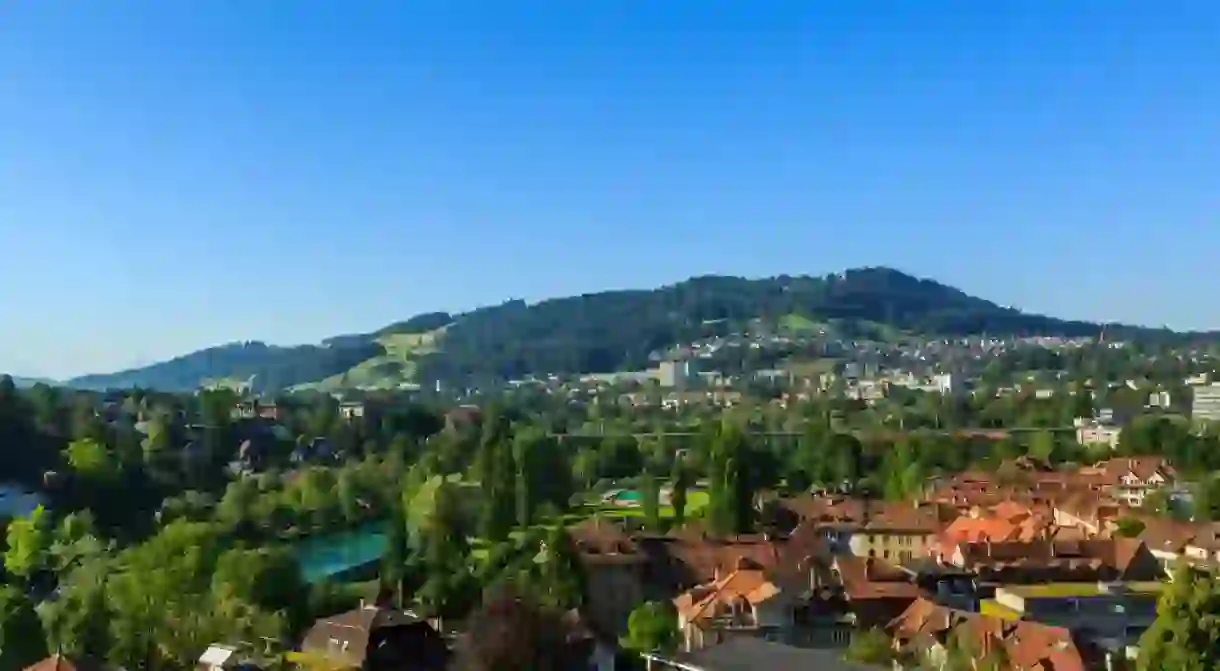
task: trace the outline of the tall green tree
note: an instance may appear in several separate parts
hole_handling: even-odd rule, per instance
[[[64,455],[73,472],[91,484],[106,486],[114,484],[118,479],[120,472],[118,460],[106,447],[104,443],[90,438],[82,438],[71,442],[65,450]]]
[[[542,589],[543,600],[546,605],[566,611],[580,606],[584,603],[586,584],[585,575],[577,553],[565,528],[561,525],[557,525],[548,531],[541,555],[539,583]]]
[[[56,598],[43,601],[37,608],[46,636],[47,648],[73,658],[90,657],[103,660],[107,655],[111,645],[108,626],[110,615],[107,605],[105,591],[105,579],[109,569],[108,560],[101,558],[91,558],[60,575]]]
[[[829,481],[836,485],[847,483],[854,483],[859,480],[863,449],[859,440],[849,433],[834,432],[827,441],[828,449],[828,465],[826,471],[829,477]]]
[[[677,614],[672,604],[667,601],[650,601],[637,606],[630,614],[628,620],[627,635],[620,640],[620,644],[623,648],[639,652],[672,652],[677,648],[679,631]]]
[[[1137,666],[1138,671],[1203,671],[1220,668],[1220,627],[1217,623],[1215,613],[1220,612],[1220,584],[1208,577],[1195,574],[1183,564],[1176,569],[1173,579],[1162,592],[1157,607],[1157,618],[1140,639],[1140,650]]]
[[[685,522],[685,516],[688,496],[689,474],[685,466],[684,459],[680,456],[675,456],[671,477],[671,504],[674,510],[673,527],[681,528]]]
[[[920,462],[916,459],[909,441],[904,439],[897,442],[892,450],[888,451],[882,461],[882,476],[884,480],[884,493],[887,500],[898,501],[910,499],[917,496],[923,486],[923,472]]]
[[[1031,436],[1028,451],[1029,456],[1035,459],[1041,460],[1049,462],[1053,457],[1055,450],[1055,443],[1053,435],[1049,431],[1041,430],[1036,432]]]
[[[436,490],[433,513],[425,523],[421,534],[423,574],[427,576],[417,595],[428,613],[443,618],[464,616],[477,600],[478,586],[471,569],[470,551],[456,486],[444,481]]]
[[[1192,493],[1192,507],[1195,519],[1201,521],[1209,521],[1220,520],[1220,476],[1214,475],[1206,475],[1198,481]]]
[[[873,628],[865,630],[858,630],[852,634],[850,644],[844,653],[844,657],[848,660],[862,664],[881,666],[890,666],[894,657],[893,647],[889,636],[880,629]]]
[[[516,497],[516,516],[518,525],[524,529],[531,524],[541,506],[548,505],[557,510],[565,510],[572,494],[571,479],[572,466],[555,438],[548,436],[540,426],[525,426],[515,429],[513,439],[513,458],[516,471],[515,493]]]
[[[37,572],[47,568],[50,560],[49,552],[52,540],[49,515],[40,504],[27,517],[12,519],[7,530],[7,549],[4,556],[4,566],[8,573],[19,578],[28,579]]]
[[[393,508],[389,519],[386,523],[386,551],[382,558],[380,574],[381,586],[393,595],[399,607],[401,608],[405,590],[404,583],[410,547],[408,523],[400,501]]]
[[[709,510],[708,521],[710,529],[716,534],[725,535],[746,533],[752,528],[754,484],[745,465],[750,463],[751,450],[748,440],[740,426],[726,419],[721,423],[710,450],[709,477]]]
[[[477,466],[484,496],[484,503],[480,526],[481,536],[493,542],[501,542],[508,538],[516,520],[517,506],[515,491],[517,476],[511,442],[511,433],[506,419],[492,407],[485,414],[480,443]]]
[[[0,668],[11,669],[21,669],[32,665],[47,655],[46,641],[41,623],[29,598],[15,587],[5,586],[0,588]]]
[[[646,470],[641,476],[638,489],[640,496],[640,502],[645,527],[651,531],[661,531],[660,502],[660,487],[656,477],[650,472]]]

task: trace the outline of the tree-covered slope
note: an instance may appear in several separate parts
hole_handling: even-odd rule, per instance
[[[651,351],[705,336],[755,318],[774,324],[792,323],[794,319],[817,320],[833,319],[877,323],[913,333],[947,335],[967,334],[1093,336],[1103,329],[1099,324],[1057,319],[1007,308],[947,286],[887,268],[863,268],[823,277],[780,277],[755,280],[720,276],[697,277],[677,284],[646,291],[613,291],[548,300],[532,305],[513,301],[458,316],[446,334],[441,352],[423,361],[418,369],[427,379],[475,376],[516,377],[533,372],[612,371],[646,366]],[[1112,335],[1162,339],[1187,336],[1158,329],[1108,325],[1105,330]]]
[[[388,356],[383,344],[389,335],[445,330],[428,352],[413,353],[407,369],[417,381],[513,378],[532,373],[604,372],[644,367],[651,352],[731,328],[757,317],[774,324],[831,319],[878,323],[909,332],[942,335],[968,334],[1094,336],[1103,328],[1098,324],[1030,314],[969,295],[957,289],[887,268],[862,268],[822,277],[780,277],[759,279],[707,275],[652,290],[609,291],[552,299],[530,304],[517,300],[456,315],[442,312],[425,313],[373,333],[337,336],[319,345],[284,348],[257,343],[230,345],[206,350],[144,368],[108,375],[79,378],[71,383],[87,387],[148,386],[170,389],[192,388],[207,379],[256,376],[256,388],[269,390],[338,378],[370,359]],[[1160,329],[1107,325],[1106,332],[1115,336],[1160,339],[1193,337]],[[361,380],[369,363],[348,377]]]
[[[145,367],[131,369],[111,374],[82,376],[68,381],[69,386],[86,389],[104,389],[137,387],[154,388],[167,391],[191,391],[210,380],[230,379],[251,380],[256,391],[280,390],[296,384],[321,379],[345,370],[362,361],[383,354],[381,346],[365,338],[334,345],[308,345],[283,347],[257,342],[235,343],[206,349]]]

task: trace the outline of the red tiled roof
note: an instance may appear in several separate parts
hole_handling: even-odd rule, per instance
[[[900,644],[922,648],[930,639],[944,644],[952,632],[973,641],[977,649],[985,651],[998,645],[1002,647],[1011,669],[1053,669],[1057,671],[1084,671],[1086,666],[1081,653],[1068,630],[1027,621],[1012,622],[983,615],[950,609],[925,599],[918,599],[904,612],[888,624],[886,629]]]
[[[1058,575],[1063,579],[1111,579],[1126,572],[1141,551],[1148,552],[1144,543],[1135,539],[1114,538],[1081,540],[1050,540],[1023,542],[960,543],[957,549],[964,561],[964,568],[977,571],[984,580],[1002,580],[1012,582],[1049,579]]]
[[[588,561],[641,561],[647,558],[640,553],[638,545],[622,526],[614,522],[597,518],[592,518],[568,529],[568,534],[581,557]]]
[[[715,606],[734,603],[739,600],[744,600],[752,605],[756,605],[770,599],[780,593],[780,588],[768,580],[762,570],[743,569],[734,571],[720,580],[692,589],[674,599],[674,605],[687,621],[693,622],[715,615]]]
[[[31,666],[26,667],[24,671],[103,671],[104,667],[100,663],[83,660],[73,660],[58,654],[55,654]]]
[[[923,593],[915,584],[911,583],[907,574],[897,567],[886,562],[873,558],[864,558],[851,555],[845,555],[834,558],[833,567],[837,571],[845,593],[852,600],[887,598],[904,598],[915,599]]]
[[[1176,477],[1176,472],[1165,458],[1150,456],[1137,456],[1135,457],[1118,457],[1100,462],[1089,469],[1081,469],[1104,474],[1110,484],[1117,484],[1124,475],[1133,474],[1141,480],[1146,481],[1154,475],[1159,474],[1168,479]]]

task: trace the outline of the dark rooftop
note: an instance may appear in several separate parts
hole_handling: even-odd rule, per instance
[[[869,666],[842,660],[841,651],[799,648],[752,637],[737,637],[718,645],[691,653],[680,653],[669,660],[658,660],[672,668],[693,671],[805,671],[813,669],[820,671],[879,671],[880,667]]]

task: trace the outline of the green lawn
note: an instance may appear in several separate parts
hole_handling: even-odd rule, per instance
[[[804,335],[810,335],[815,334],[826,328],[826,324],[817,322],[804,316],[792,313],[781,316],[778,321],[778,325],[779,329],[793,334]]]
[[[1005,586],[1001,589],[1024,598],[1056,598],[1097,596],[1105,593],[1098,583],[1076,583],[1062,582],[1031,585],[1013,585]],[[1124,588],[1131,592],[1143,594],[1154,594],[1159,592],[1164,588],[1164,583],[1150,581],[1123,583]]]
[[[390,333],[377,338],[377,342],[384,348],[386,353],[363,361],[344,372],[317,382],[303,384],[292,388],[293,391],[334,391],[356,387],[367,388],[394,389],[401,383],[414,381],[417,358],[436,352],[445,330],[441,329],[422,333]]]

